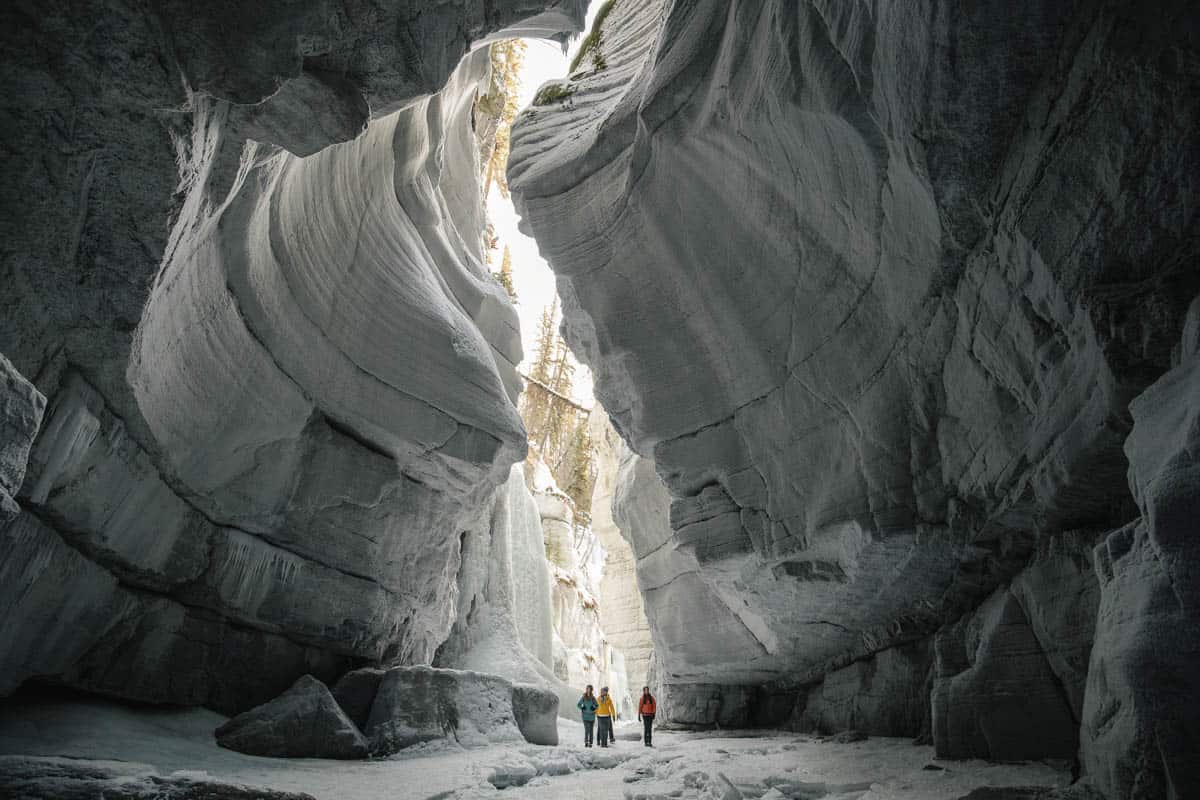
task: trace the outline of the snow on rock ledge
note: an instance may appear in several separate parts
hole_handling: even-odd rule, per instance
[[[816,2],[617,2],[600,32],[600,54],[516,122],[509,179],[523,217],[558,276],[568,340],[596,375],[597,394],[621,434],[665,483],[647,509],[660,519],[632,538],[659,665],[667,683],[766,684],[779,678],[807,682],[865,655],[921,638],[969,610],[1022,567],[1040,535],[1073,528],[1112,529],[1136,514],[1124,477],[1129,400],[1165,370],[1196,281],[1193,226],[1200,168],[1190,132],[1197,122],[1194,26],[1160,23],[1195,18],[1183,2],[1163,16],[1127,2],[1104,8],[1047,2],[963,8],[934,1],[925,10]]]

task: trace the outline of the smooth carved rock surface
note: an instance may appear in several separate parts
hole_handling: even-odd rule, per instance
[[[558,277],[568,341],[596,375],[597,394],[621,434],[664,480],[665,525],[633,541],[655,648],[667,683],[763,684],[783,676],[812,680],[872,652],[920,638],[970,611],[1028,562],[1039,536],[1072,529],[1111,530],[1137,514],[1124,476],[1130,400],[1169,367],[1187,305],[1198,289],[1194,230],[1200,162],[1191,132],[1199,122],[1196,15],[1181,1],[1151,11],[1138,4],[1026,3],[1016,15],[1007,7],[933,3],[877,7],[819,2],[618,2],[604,21],[598,46],[552,100],[523,112],[514,128],[509,177],[519,210]],[[1051,610],[1025,627],[1030,648]]]
[[[328,680],[356,662],[431,662],[458,617],[460,573],[480,570],[461,549],[466,538],[488,538],[496,492],[526,449],[514,402],[521,351],[515,311],[482,262],[483,215],[472,113],[477,89],[487,70],[486,38],[514,33],[560,37],[582,24],[582,0],[374,7],[266,2],[228,16],[224,7],[169,2],[148,11],[119,0],[99,0],[77,8],[53,3],[32,15],[13,7],[2,11],[4,184],[0,189],[0,351],[50,402],[23,481],[9,466],[37,427],[24,411],[21,436],[9,435],[9,391],[4,392],[2,490],[25,507],[0,538],[5,600],[2,692],[35,675],[139,700],[205,704],[230,714],[271,699],[306,672]]]
[[[252,755],[275,757],[348,759],[365,758],[368,753],[367,741],[324,684],[307,674],[280,696],[235,717],[219,727],[214,733],[217,743],[223,747]]]

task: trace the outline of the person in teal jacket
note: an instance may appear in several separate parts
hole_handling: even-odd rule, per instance
[[[584,728],[585,747],[592,747],[595,721],[598,702],[593,693],[593,685],[587,685],[584,694],[577,703],[577,707],[580,711]]]

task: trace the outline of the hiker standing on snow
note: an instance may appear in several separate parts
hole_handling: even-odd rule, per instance
[[[644,745],[648,747],[652,747],[652,727],[656,711],[656,702],[654,696],[651,694],[648,686],[644,686],[642,695],[639,701],[638,708],[638,716],[644,725]]]
[[[593,742],[593,731],[595,723],[597,709],[599,705],[593,693],[593,685],[587,685],[584,693],[578,702],[577,707],[581,712],[581,716],[584,728],[585,747],[591,747]]]
[[[596,712],[598,727],[597,735],[600,747],[607,748],[610,740],[614,738],[613,723],[616,713],[612,698],[608,691],[608,687],[602,687]]]

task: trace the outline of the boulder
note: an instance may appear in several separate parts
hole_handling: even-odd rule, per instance
[[[497,789],[502,790],[507,788],[525,785],[537,775],[537,770],[535,766],[527,761],[514,757],[510,757],[501,763],[494,766],[488,774],[487,781]]]
[[[339,679],[332,690],[332,694],[335,700],[349,718],[362,730],[366,729],[371,710],[382,679],[387,671],[379,668],[363,668],[346,673]]]
[[[504,742],[529,740],[537,744],[557,744],[557,733],[551,733],[557,724],[558,698],[552,693],[530,686],[516,687],[500,676],[462,670],[427,667],[394,667],[384,673],[368,717],[365,732],[373,754],[380,756],[426,741],[450,739],[465,747],[477,747]]]
[[[556,693],[535,686],[519,684],[512,686],[512,705],[515,720],[522,735],[528,742],[541,745],[558,745],[558,713],[560,700]]]
[[[288,690],[276,698],[231,719],[215,731],[217,743],[223,747],[252,755],[275,757],[349,759],[364,758],[368,755],[367,741],[335,700],[325,685],[310,675],[302,677]]]

